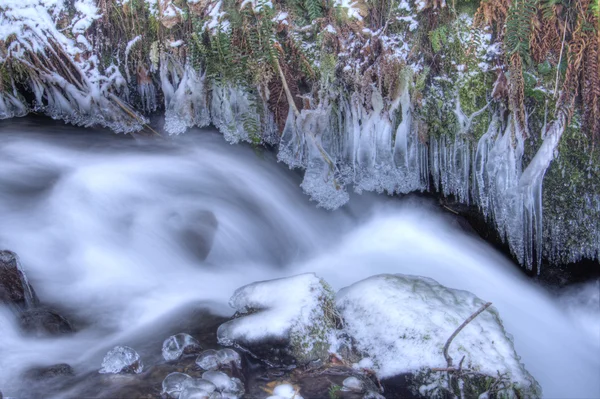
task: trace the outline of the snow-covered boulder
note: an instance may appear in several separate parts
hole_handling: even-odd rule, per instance
[[[373,276],[341,290],[336,297],[336,306],[344,321],[346,333],[351,337],[356,349],[371,360],[373,369],[382,380],[402,375],[412,394],[430,397],[443,396],[448,393],[448,375],[453,375],[452,391],[462,388],[468,397],[476,397],[492,389],[485,397],[540,397],[542,388],[524,367],[514,348],[512,338],[505,330],[497,310],[490,306],[464,327],[452,341],[448,353],[454,361],[453,367],[457,368],[462,358],[462,383],[457,383],[459,374],[432,370],[448,366],[442,350],[448,339],[459,326],[485,303],[470,292],[448,288],[429,278],[396,274]]]
[[[236,290],[230,301],[230,305],[237,310],[237,317],[221,325],[217,333],[219,343],[227,346],[238,344],[264,359],[278,364],[294,362],[304,364],[314,360],[327,360],[330,336],[336,324],[336,316],[334,302],[334,294],[326,282],[312,273],[285,278],[253,283]]]

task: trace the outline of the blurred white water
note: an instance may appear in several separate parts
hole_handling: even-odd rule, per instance
[[[9,311],[0,308],[0,389],[6,396],[19,390],[21,372],[34,364],[70,363],[78,370],[99,369],[102,354],[109,348],[180,305],[201,299],[225,304],[236,288],[249,282],[313,271],[338,289],[377,273],[415,274],[430,277],[449,287],[464,289],[495,303],[528,370],[540,381],[546,397],[600,397],[600,335],[600,309],[597,284],[553,296],[523,276],[510,261],[482,241],[460,230],[452,218],[439,212],[431,202],[415,198],[399,199],[373,195],[354,196],[345,207],[331,213],[315,207],[299,189],[301,178],[278,163],[270,153],[259,153],[246,146],[229,146],[220,135],[210,130],[198,130],[170,139],[137,140],[55,124],[46,127],[27,120],[0,123],[0,247],[18,252],[30,280],[42,301],[59,307],[87,323],[75,335],[42,339],[21,336]],[[213,215],[217,225],[212,248],[206,259],[192,247],[211,228],[206,215]],[[227,312],[222,305],[216,311]]]

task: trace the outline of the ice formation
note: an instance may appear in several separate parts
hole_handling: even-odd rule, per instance
[[[117,346],[109,351],[102,361],[102,368],[98,371],[103,374],[133,373],[137,374],[141,373],[143,369],[143,365],[139,355],[136,351],[129,347],[125,346]]]
[[[184,354],[189,354],[198,353],[201,347],[198,341],[188,334],[181,333],[170,337],[164,341],[162,348],[162,354],[164,359],[168,361],[177,360]]]
[[[178,398],[181,391],[186,388],[188,383],[190,383],[193,379],[188,375],[183,373],[177,372],[173,372],[166,376],[162,383],[162,394],[165,394],[172,398]]]
[[[560,114],[541,131],[543,143],[529,163],[523,164],[526,134],[514,124],[515,114],[506,115],[498,103],[489,104],[467,116],[460,101],[460,89],[473,75],[494,68],[490,60],[501,52],[486,29],[471,29],[472,19],[463,14],[456,17],[456,37],[448,38],[473,47],[477,73],[461,63],[433,79],[451,81],[450,98],[440,98],[456,118],[456,126],[447,126],[442,135],[421,134],[426,128],[413,109],[416,81],[424,66],[409,60],[412,32],[419,26],[415,16],[426,7],[426,2],[401,0],[397,19],[407,30],[395,34],[362,29],[365,40],[379,41],[387,56],[400,64],[398,92],[383,98],[381,82],[360,89],[338,88],[328,80],[305,108],[297,111],[292,104],[281,137],[269,104],[268,89],[208,79],[201,67],[192,63],[191,44],[178,37],[153,42],[149,53],[150,65],[132,62],[133,55],[148,38],[141,34],[127,39],[125,48],[117,51],[112,64],[102,67],[94,46],[92,22],[101,20],[100,11],[93,0],[76,0],[72,11],[63,0],[5,0],[0,18],[0,40],[7,45],[0,52],[0,64],[8,61],[21,63],[29,73],[24,81],[34,100],[28,102],[18,90],[24,91],[12,78],[0,88],[0,119],[25,115],[33,110],[83,126],[104,125],[118,132],[133,132],[143,128],[147,120],[139,113],[150,114],[160,108],[158,100],[164,97],[165,129],[169,134],[181,134],[191,127],[215,124],[229,143],[278,144],[278,159],[290,167],[305,169],[302,188],[318,205],[327,209],[338,209],[349,200],[348,190],[395,194],[428,190],[430,178],[436,190],[466,203],[478,206],[506,240],[517,259],[529,268],[536,266],[539,273],[542,257],[557,258],[565,246],[569,248],[568,261],[600,256],[600,226],[594,215],[600,214],[600,196],[583,192],[585,209],[574,213],[574,224],[590,225],[589,239],[584,243],[572,243],[569,222],[556,217],[548,221],[544,219],[542,202],[543,180],[568,122]],[[229,32],[230,25],[223,1],[204,2],[188,0],[192,14],[202,5],[207,13],[202,29],[213,35]],[[146,5],[163,26],[170,28],[181,21],[183,11],[170,0],[159,4],[147,0]],[[358,37],[345,40],[338,62],[346,62],[342,69],[344,74],[361,74],[360,61],[347,56],[362,44]],[[361,8],[352,0],[337,0],[333,3],[354,20],[362,21]],[[475,142],[472,129],[475,120],[490,122],[487,132]],[[261,7],[272,7],[272,3],[247,0],[240,6],[259,12]],[[289,27],[290,23],[287,12],[279,11],[272,21]],[[324,30],[330,35],[336,29],[329,24]],[[433,83],[430,92],[440,89]]]
[[[160,73],[162,89],[165,100],[165,130],[170,134],[180,134],[185,132],[189,128],[194,126],[201,127],[207,126],[210,122],[210,118],[208,106],[206,102],[206,93],[204,80],[204,76],[195,71],[190,65],[182,65],[167,54],[162,54]]]
[[[262,141],[273,144],[277,142],[278,133],[272,116],[261,98],[257,98],[241,88],[230,84],[223,84],[214,82],[212,86],[210,107],[212,122],[220,131],[228,142],[235,144],[239,142],[245,142],[254,143]]]
[[[226,322],[218,328],[217,335],[220,344],[230,346],[236,344],[246,346],[274,340],[278,341],[287,340],[295,358],[301,363],[327,356],[329,333],[333,327],[328,308],[332,306],[333,294],[324,281],[311,273],[291,277],[253,283],[236,290],[230,301],[230,305],[244,316]]]
[[[342,389],[347,391],[362,392],[364,389],[364,385],[362,381],[355,377],[348,377],[343,381],[342,385],[343,385]]]
[[[33,110],[45,113],[53,118],[84,126],[101,125],[108,127],[117,132],[130,132],[140,130],[146,120],[116,95],[125,91],[126,81],[116,66],[106,68],[103,72],[99,72],[97,56],[92,54],[92,47],[84,34],[94,21],[99,18],[98,9],[92,0],[79,0],[74,3],[74,22],[70,27],[70,38],[65,35],[64,30],[58,28],[61,19],[67,11],[62,1],[52,1],[30,0],[23,1],[7,0],[2,5],[5,10],[0,15],[0,40],[8,43],[6,51],[0,53],[0,64],[9,60],[23,64],[28,72],[27,84],[34,97]],[[4,90],[0,94],[0,118],[23,116],[29,109],[24,100],[14,88],[15,82],[11,79],[13,88],[12,92]]]
[[[354,339],[358,349],[373,359],[375,371],[381,379],[404,373],[417,373],[421,370],[447,366],[443,353],[443,348],[447,340],[462,323],[484,303],[470,292],[446,288],[430,278],[397,274],[374,276],[343,289],[337,294],[336,301],[337,307],[343,317],[347,333]],[[539,392],[540,387],[520,362],[510,337],[505,331],[497,311],[492,306],[473,320],[455,337],[449,349],[449,355],[454,359],[465,357],[463,367],[494,378],[499,373],[506,373],[522,392],[534,394]]]
[[[220,364],[219,360],[217,357],[217,351],[212,349],[204,351],[197,357],[196,363],[199,367],[205,370],[215,370],[219,368]]]
[[[224,348],[217,351],[216,355],[220,365],[225,366],[235,366],[238,368],[242,368],[241,358],[239,354],[235,350],[228,348]]]
[[[299,395],[298,390],[293,386],[289,384],[278,384],[273,390],[273,394],[266,399],[303,399],[303,397]]]

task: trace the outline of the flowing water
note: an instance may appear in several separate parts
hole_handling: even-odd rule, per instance
[[[145,327],[188,302],[210,301],[215,312],[228,316],[227,300],[237,287],[255,281],[313,271],[338,289],[377,273],[417,274],[430,277],[450,287],[468,290],[496,305],[525,365],[541,384],[546,398],[600,397],[600,308],[597,282],[553,295],[521,274],[512,262],[480,239],[461,229],[455,219],[439,211],[434,202],[415,197],[401,199],[372,195],[353,196],[346,207],[331,213],[315,207],[299,189],[300,176],[277,162],[272,154],[245,146],[230,146],[214,130],[196,130],[174,138],[135,139],[102,131],[71,127],[45,120],[26,119],[0,122],[0,248],[17,251],[27,274],[41,301],[63,310],[81,323],[77,334],[54,338],[22,336],[11,313],[0,307],[0,389],[6,396],[24,392],[20,375],[31,365],[69,363],[77,370],[97,370],[106,350],[140,333]]]

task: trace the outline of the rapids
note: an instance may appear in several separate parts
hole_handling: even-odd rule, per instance
[[[279,163],[271,152],[244,145],[229,146],[214,129],[196,129],[177,137],[135,139],[105,131],[72,127],[44,119],[27,118],[0,122],[0,248],[18,252],[29,279],[41,301],[63,310],[81,323],[77,334],[56,338],[37,338],[20,335],[12,314],[0,306],[0,391],[10,397],[26,391],[19,376],[31,365],[69,363],[77,370],[98,370],[105,351],[151,326],[153,322],[188,302],[207,301],[219,315],[232,314],[226,303],[235,289],[247,283],[313,271],[337,290],[376,273],[416,274],[430,277],[449,287],[467,290],[495,304],[524,364],[544,388],[544,397],[600,397],[600,302],[597,282],[554,294],[524,276],[515,264],[482,240],[461,228],[453,216],[442,212],[433,201],[411,196],[400,199],[370,194],[352,195],[349,203],[333,213],[316,207],[300,189],[301,176]],[[199,215],[214,215],[217,227],[209,254],[198,254],[190,244]]]

